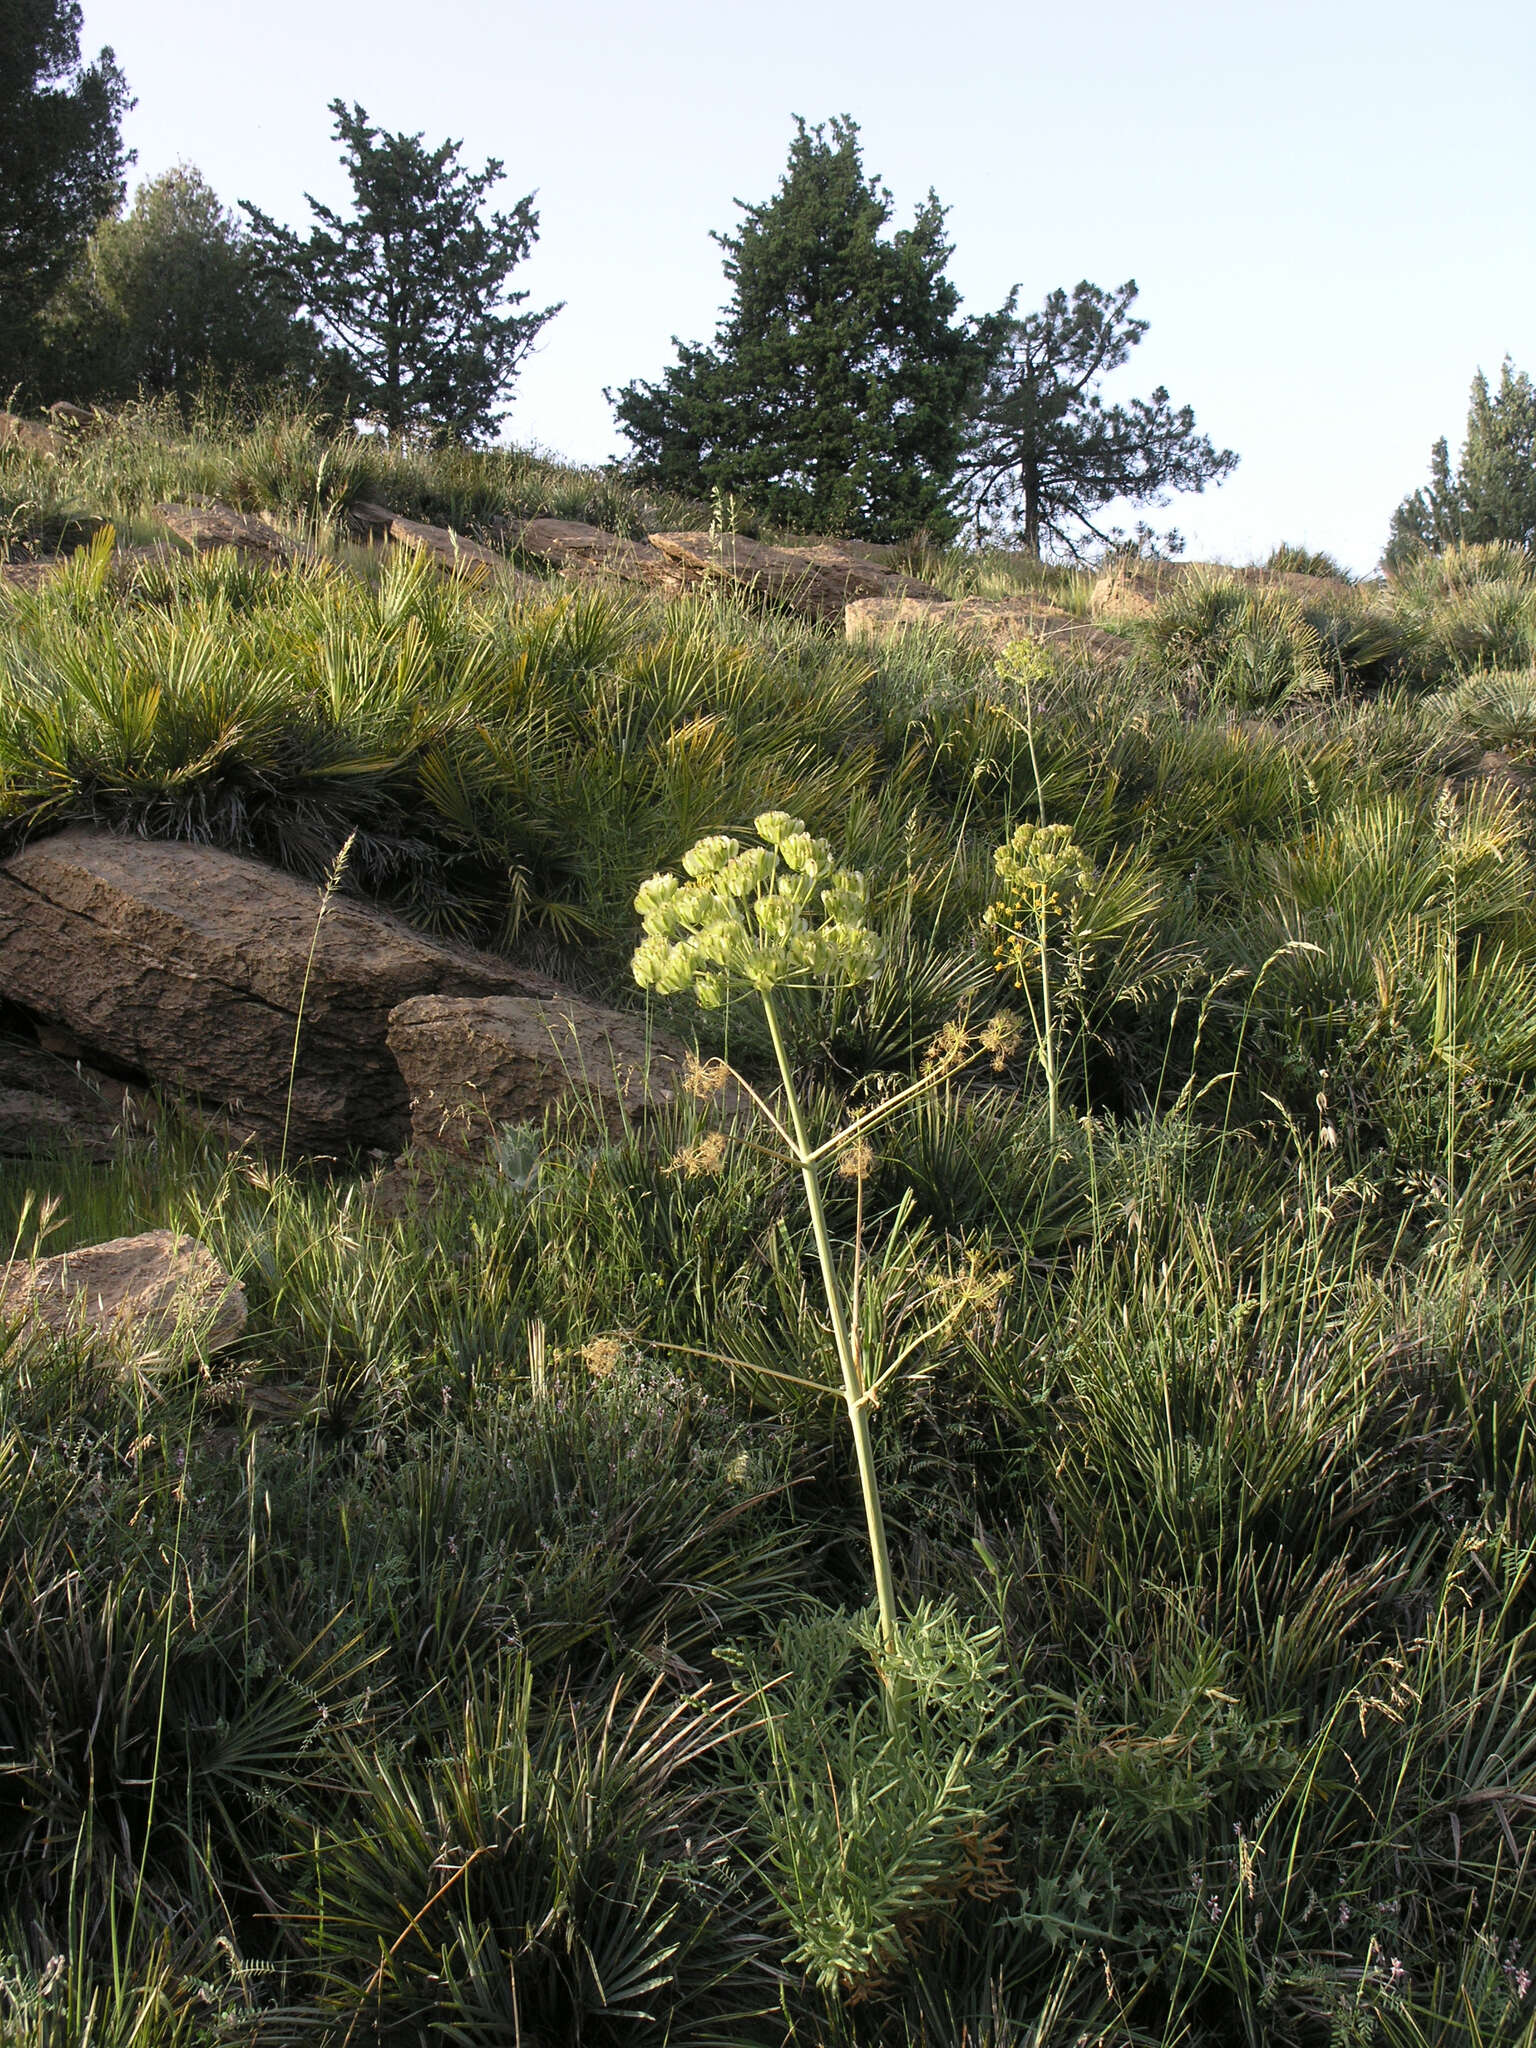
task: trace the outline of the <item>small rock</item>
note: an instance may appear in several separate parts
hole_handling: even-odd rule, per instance
[[[15,1260],[0,1271],[0,1316],[60,1333],[82,1332],[145,1363],[167,1355],[210,1354],[239,1341],[247,1322],[245,1292],[202,1243],[161,1229],[34,1261]]]
[[[83,431],[97,425],[101,417],[94,409],[65,400],[57,400],[48,407],[49,417],[58,425],[67,430]]]
[[[420,1148],[474,1156],[488,1149],[500,1124],[540,1122],[546,1110],[572,1093],[591,1100],[614,1135],[649,1109],[669,1105],[681,1082],[685,1050],[671,1035],[648,1028],[645,1019],[568,996],[549,999],[503,996],[460,998],[428,995],[403,1002],[390,1014],[388,1040],[411,1096],[413,1140]]]

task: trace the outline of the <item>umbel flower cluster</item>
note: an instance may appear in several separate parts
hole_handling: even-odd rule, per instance
[[[820,981],[857,982],[869,978],[880,956],[879,939],[866,925],[867,891],[864,875],[837,866],[827,841],[812,837],[802,821],[775,810],[753,820],[760,845],[746,846],[732,836],[714,835],[701,840],[682,858],[686,879],[662,873],[644,882],[635,900],[646,933],[632,960],[633,972],[640,987],[665,996],[691,989],[703,1008],[719,1007],[733,990],[749,989],[767,997],[775,990]]]
[[[1036,825],[1020,824],[1009,843],[995,851],[994,860],[1004,892],[986,911],[986,922],[997,934],[993,953],[1000,971],[1010,966],[1022,978],[1021,948],[1036,946],[1049,919],[1069,913],[1074,900],[1094,883],[1095,871],[1065,825]]]

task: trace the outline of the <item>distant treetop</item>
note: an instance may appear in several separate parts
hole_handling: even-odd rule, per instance
[[[1384,559],[1388,569],[1400,569],[1417,554],[1463,543],[1509,542],[1536,548],[1536,383],[1505,357],[1497,391],[1481,370],[1473,380],[1464,442],[1456,469],[1452,471],[1447,440],[1443,437],[1432,447],[1429,484],[1411,493],[1395,511]]]
[[[110,47],[87,66],[80,54],[82,15],[76,0],[5,0],[0,7],[0,392],[30,382],[36,366],[39,315],[98,221],[121,203],[125,168],[132,159],[121,141],[121,118],[133,103]]]

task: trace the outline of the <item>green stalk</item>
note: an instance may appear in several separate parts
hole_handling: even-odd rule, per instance
[[[883,1514],[879,1494],[865,1389],[847,1321],[824,1210],[819,1180],[772,997],[764,990],[763,1003],[790,1113],[795,1161],[801,1169],[843,1381],[844,1397],[853,1431],[875,1579],[883,1646],[893,1653],[897,1639],[897,1610]]]
[[[1058,1097],[1053,1018],[1052,1014],[1046,912],[1043,906],[1037,910],[1037,929],[1042,981],[1042,997],[1044,1026],[1042,1044],[1042,1060],[1045,1067],[1048,1086],[1048,1134],[1053,1151],[1057,1135]]]

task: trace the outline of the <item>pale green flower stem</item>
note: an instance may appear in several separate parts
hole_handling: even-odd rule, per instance
[[[1055,1032],[1051,1001],[1051,984],[1046,914],[1043,903],[1037,912],[1038,946],[1042,986],[1043,1030],[1040,1048],[1040,1056],[1046,1072],[1048,1095],[1048,1136],[1053,1152],[1057,1134],[1059,1085],[1057,1072]]]
[[[794,1158],[802,1173],[843,1382],[844,1397],[852,1427],[873,1563],[882,1639],[887,1652],[896,1648],[898,1620],[888,1546],[875,1469],[868,1396],[849,1326],[826,1220],[813,1148],[809,1144],[784,1042],[771,996],[764,990],[762,1000],[790,1114]]]

